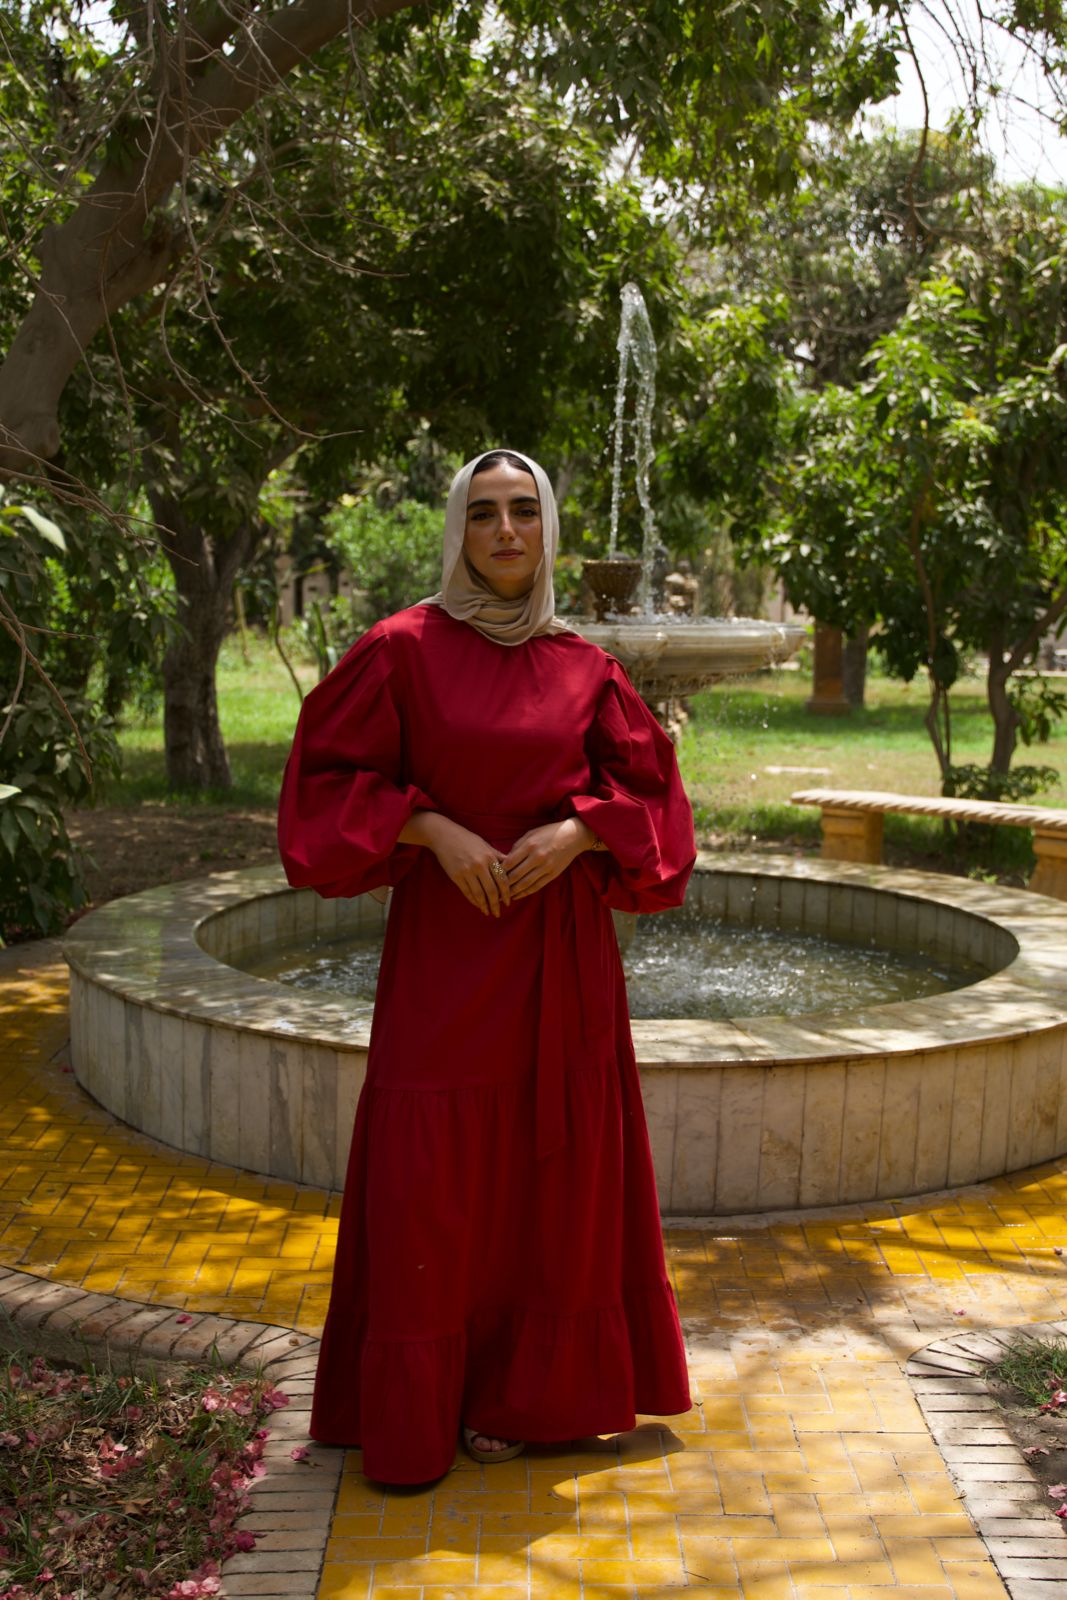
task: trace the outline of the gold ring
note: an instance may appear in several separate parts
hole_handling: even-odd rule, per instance
[[[501,860],[497,859],[490,864],[490,871],[499,879],[507,879],[507,872]]]

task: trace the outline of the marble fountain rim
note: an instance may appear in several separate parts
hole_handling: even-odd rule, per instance
[[[940,995],[829,1015],[817,1013],[714,1021],[699,1019],[637,1019],[633,1023],[635,1051],[642,1070],[736,1064],[776,1066],[899,1055],[1023,1037],[1067,1024],[1067,904],[1034,894],[926,872],[786,856],[701,853],[697,871],[877,890],[993,923],[1016,944],[1017,952],[1003,967],[968,987]],[[220,873],[128,896],[88,914],[71,928],[64,943],[64,957],[78,976],[139,1006],[223,1028],[362,1053],[370,1042],[367,1013],[342,996],[308,995],[276,981],[253,977],[208,954],[200,938],[213,920],[245,903],[290,892],[279,865]]]
[[[574,620],[574,628],[584,637],[610,652],[622,646],[647,649],[656,646],[666,653],[682,652],[712,642],[727,656],[771,648],[776,660],[782,653],[791,654],[810,636],[808,627],[802,624],[742,618],[641,617],[608,614],[602,622],[580,617]]]

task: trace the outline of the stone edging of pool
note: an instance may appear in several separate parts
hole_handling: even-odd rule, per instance
[[[690,896],[732,920],[980,961],[992,975],[954,992],[836,1015],[635,1022],[633,1030],[663,1211],[669,1215],[728,1215],[889,1199],[987,1179],[1067,1153],[1067,905],[1052,899],[947,876],[803,858],[703,855]],[[373,899],[329,900],[287,887],[279,868],[256,868],[151,890],[108,905],[75,924],[64,948],[71,970],[72,1058],[78,1081],[112,1113],[166,1143],[220,1162],[325,1188],[341,1189],[369,1035],[368,1011],[343,998],[304,994],[227,966],[240,951],[290,939],[382,926],[385,911]]]
[[[1067,1595],[1067,1536],[1021,1451],[1003,1425],[983,1373],[1001,1357],[1005,1347],[1023,1335],[1029,1338],[1067,1337],[1067,1320],[1004,1329],[964,1332],[937,1340],[912,1355],[904,1368],[928,1426],[964,1504],[1013,1600],[1048,1600]]]

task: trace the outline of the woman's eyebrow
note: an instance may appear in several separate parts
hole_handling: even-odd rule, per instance
[[[509,496],[508,505],[529,504],[539,507],[539,502],[536,496],[523,495]],[[499,502],[493,498],[481,498],[468,501],[467,510],[485,506],[496,506]]]

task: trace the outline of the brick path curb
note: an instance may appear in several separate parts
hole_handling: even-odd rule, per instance
[[[312,1383],[319,1350],[319,1339],[274,1325],[177,1310],[83,1291],[15,1269],[0,1267],[0,1350],[26,1345],[53,1360],[121,1366],[132,1372],[178,1373],[186,1365],[217,1361],[266,1375],[291,1398],[288,1408],[272,1414],[264,1458],[267,1474],[251,1484],[249,1508],[236,1527],[260,1534],[254,1551],[233,1556],[222,1568],[222,1597],[256,1596],[258,1600],[315,1600],[342,1472],[344,1451],[311,1443],[307,1437]],[[296,1442],[308,1442],[307,1462],[294,1462],[290,1453]],[[178,1316],[191,1316],[191,1322],[177,1323]]]
[[[1067,1321],[1028,1324],[1004,1329],[963,1332],[934,1341],[912,1355],[904,1368],[927,1424],[945,1460],[947,1468],[1012,1600],[1067,1600],[1067,1535],[1019,1448],[1001,1422],[999,1406],[989,1392],[984,1374],[1010,1343],[1020,1338],[1067,1337]]]

